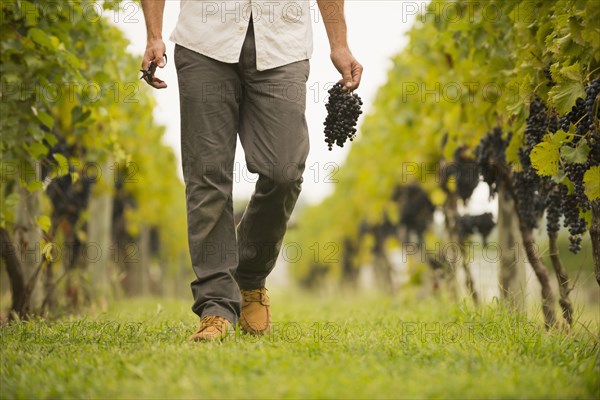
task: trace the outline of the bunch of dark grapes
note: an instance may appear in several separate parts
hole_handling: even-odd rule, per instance
[[[76,224],[80,217],[80,213],[86,209],[88,204],[94,180],[86,176],[81,178],[73,182],[71,173],[66,175],[52,179],[46,190],[46,194],[51,200],[53,207],[53,217],[59,220],[63,218],[73,226]],[[74,168],[69,165],[69,171],[73,172]]]
[[[558,189],[550,193],[547,200],[548,210],[547,216],[548,226],[548,232],[556,232],[558,228],[558,221],[562,213],[564,217],[564,226],[569,230],[570,252],[577,253],[581,248],[582,235],[587,231],[586,221],[580,217],[580,212],[589,210],[591,206],[590,202],[586,195],[583,180],[586,171],[591,167],[600,164],[600,138],[598,128],[598,121],[600,117],[600,111],[598,105],[598,96],[600,92],[600,78],[597,78],[584,87],[586,97],[577,99],[570,112],[562,116],[559,120],[559,128],[568,132],[573,124],[575,128],[575,138],[567,145],[574,148],[585,140],[591,149],[585,163],[578,163],[566,162],[563,167],[564,171],[569,181],[573,183],[573,190],[570,194],[566,186],[562,184],[558,185]]]
[[[445,164],[440,172],[440,186],[444,191],[449,192],[448,183],[449,179],[454,175],[456,184],[456,192],[466,205],[466,203],[479,183],[480,170],[477,161],[468,155],[468,146],[461,146],[454,153],[453,162]]]
[[[457,217],[457,228],[458,234],[461,240],[464,241],[470,236],[478,232],[482,238],[484,245],[487,245],[487,238],[496,225],[493,219],[493,215],[490,213],[483,213],[485,214],[473,215],[465,214]]]
[[[488,183],[491,198],[497,193],[501,175],[501,170],[506,168],[506,149],[512,135],[510,132],[506,141],[502,136],[502,129],[496,126],[492,131],[487,133],[482,139],[475,150],[476,160],[481,172],[484,182]]]
[[[600,92],[600,77],[587,84],[584,89],[586,94],[586,98],[583,103],[583,107],[585,116],[578,124],[576,132],[581,135],[586,135],[589,131],[597,139],[599,134],[598,129],[598,121],[600,118],[600,107],[597,103],[597,98]]]
[[[576,196],[568,193],[567,187],[561,184],[561,194],[562,198],[561,207],[561,211],[564,216],[564,226],[569,230],[570,251],[575,254],[579,252],[581,248],[582,235],[586,232],[587,226],[585,221],[580,215]]]
[[[517,204],[520,218],[529,228],[537,228],[538,224],[537,222],[542,216],[546,205],[545,196],[540,190],[540,179],[533,171],[525,170],[526,171],[515,172],[513,176],[513,184],[515,197],[517,198]]]
[[[569,195],[566,187],[562,188],[562,198],[561,209],[564,216],[564,226],[569,229],[570,249],[575,254],[581,249],[581,236],[587,231],[586,221],[580,217],[580,211],[585,212],[591,208],[590,202],[586,195],[583,180],[585,173],[590,167],[600,164],[600,134],[598,130],[598,122],[600,118],[600,112],[598,104],[598,96],[600,92],[600,77],[585,86],[586,99],[579,98],[570,112],[561,118],[561,126],[562,130],[568,130],[571,124],[575,124],[575,139],[568,145],[575,148],[583,139],[591,148],[585,163],[564,163],[564,171],[567,177],[573,184],[573,192]]]
[[[588,142],[591,148],[591,150],[588,156],[588,167],[600,165],[600,101],[598,97],[600,93],[600,78],[597,78],[585,87],[586,99],[584,105],[587,118],[582,123],[586,125],[590,132]]]
[[[536,228],[546,206],[546,193],[542,190],[543,184],[542,178],[537,173],[530,162],[530,155],[533,148],[542,141],[549,128],[549,122],[547,106],[540,98],[536,97],[531,103],[524,133],[525,139],[525,146],[519,150],[519,158],[522,166],[522,170],[514,173],[513,181],[514,185],[514,191],[519,209],[519,214],[522,221],[531,228]]]
[[[583,178],[586,171],[587,170],[586,165],[582,164],[572,163],[566,163],[564,169],[566,175],[569,179],[574,185],[574,190],[573,195],[575,198],[579,207],[585,212],[586,210],[590,209],[590,204],[585,193],[585,188],[583,182]]]
[[[463,202],[466,202],[471,196],[474,190],[479,183],[479,177],[480,173],[479,166],[475,161],[475,160],[467,156],[467,147],[457,149],[454,155],[454,159],[456,168],[456,189]]]
[[[563,185],[553,184],[549,190],[546,199],[546,230],[549,235],[555,234],[559,231],[560,227],[561,207],[561,202],[562,198],[561,191],[567,188]]]
[[[533,147],[540,143],[547,132],[549,124],[548,112],[546,104],[537,96],[531,103],[530,106],[529,115],[526,121],[526,127],[524,132],[525,136],[526,145],[525,149],[527,153],[527,159]]]
[[[325,141],[330,151],[334,143],[342,148],[347,139],[353,141],[357,131],[356,127],[358,118],[361,113],[362,99],[356,94],[344,89],[342,83],[337,83],[328,91],[329,96],[326,108],[328,113],[324,124]]]
[[[585,102],[582,98],[578,98],[575,105],[572,108],[570,112],[562,116],[559,120],[559,125],[562,130],[569,133],[570,125],[572,124],[578,127],[580,122],[582,122],[586,115],[585,107]],[[573,144],[575,144],[579,141],[580,137],[576,136],[574,139]],[[579,135],[579,128],[576,129]]]

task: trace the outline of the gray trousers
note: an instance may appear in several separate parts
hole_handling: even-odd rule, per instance
[[[257,71],[253,28],[251,24],[246,37],[239,62],[234,64],[220,62],[178,45],[174,53],[179,85],[181,114],[181,144],[183,171],[186,190],[189,246],[193,268],[197,278],[190,284],[195,301],[192,309],[198,316],[219,315],[235,324],[240,315],[241,301],[240,289],[253,289],[264,287],[266,278],[273,268],[279,252],[288,221],[301,189],[302,177],[309,148],[308,132],[305,118],[306,84],[309,72],[309,60],[304,60],[266,71]],[[238,134],[245,153],[248,171],[258,174],[255,190],[236,231],[232,203],[232,188],[236,139]]]

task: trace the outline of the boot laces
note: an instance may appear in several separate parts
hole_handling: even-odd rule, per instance
[[[260,289],[248,290],[244,290],[244,294],[243,296],[245,301],[248,302],[257,302],[264,303],[265,300],[266,302],[266,288],[258,288]]]
[[[199,331],[202,331],[210,327],[215,327],[219,329],[221,331],[224,323],[223,318],[218,316],[205,316],[201,321],[201,325]]]

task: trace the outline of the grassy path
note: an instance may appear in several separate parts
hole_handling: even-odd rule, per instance
[[[270,398],[277,397],[302,398],[600,398],[600,368],[597,320],[589,323],[581,322],[571,335],[542,332],[540,323],[509,315],[495,306],[487,306],[476,312],[464,306],[430,300],[422,302],[372,298],[316,300],[293,294],[277,294],[272,297],[276,324],[272,335],[260,338],[234,334],[222,343],[207,344],[189,343],[185,340],[196,323],[190,312],[188,303],[175,300],[140,300],[117,303],[106,313],[51,322],[43,321],[14,324],[0,328],[1,360],[0,394],[2,398]]]

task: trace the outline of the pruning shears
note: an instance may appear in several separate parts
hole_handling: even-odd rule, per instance
[[[149,83],[157,81],[162,83],[162,81],[154,76],[156,69],[158,65],[153,61],[151,61],[148,67],[148,69],[140,69],[140,72],[142,72],[142,76],[139,78],[145,80]],[[165,64],[165,66],[168,61],[167,56],[168,55],[164,54]]]

